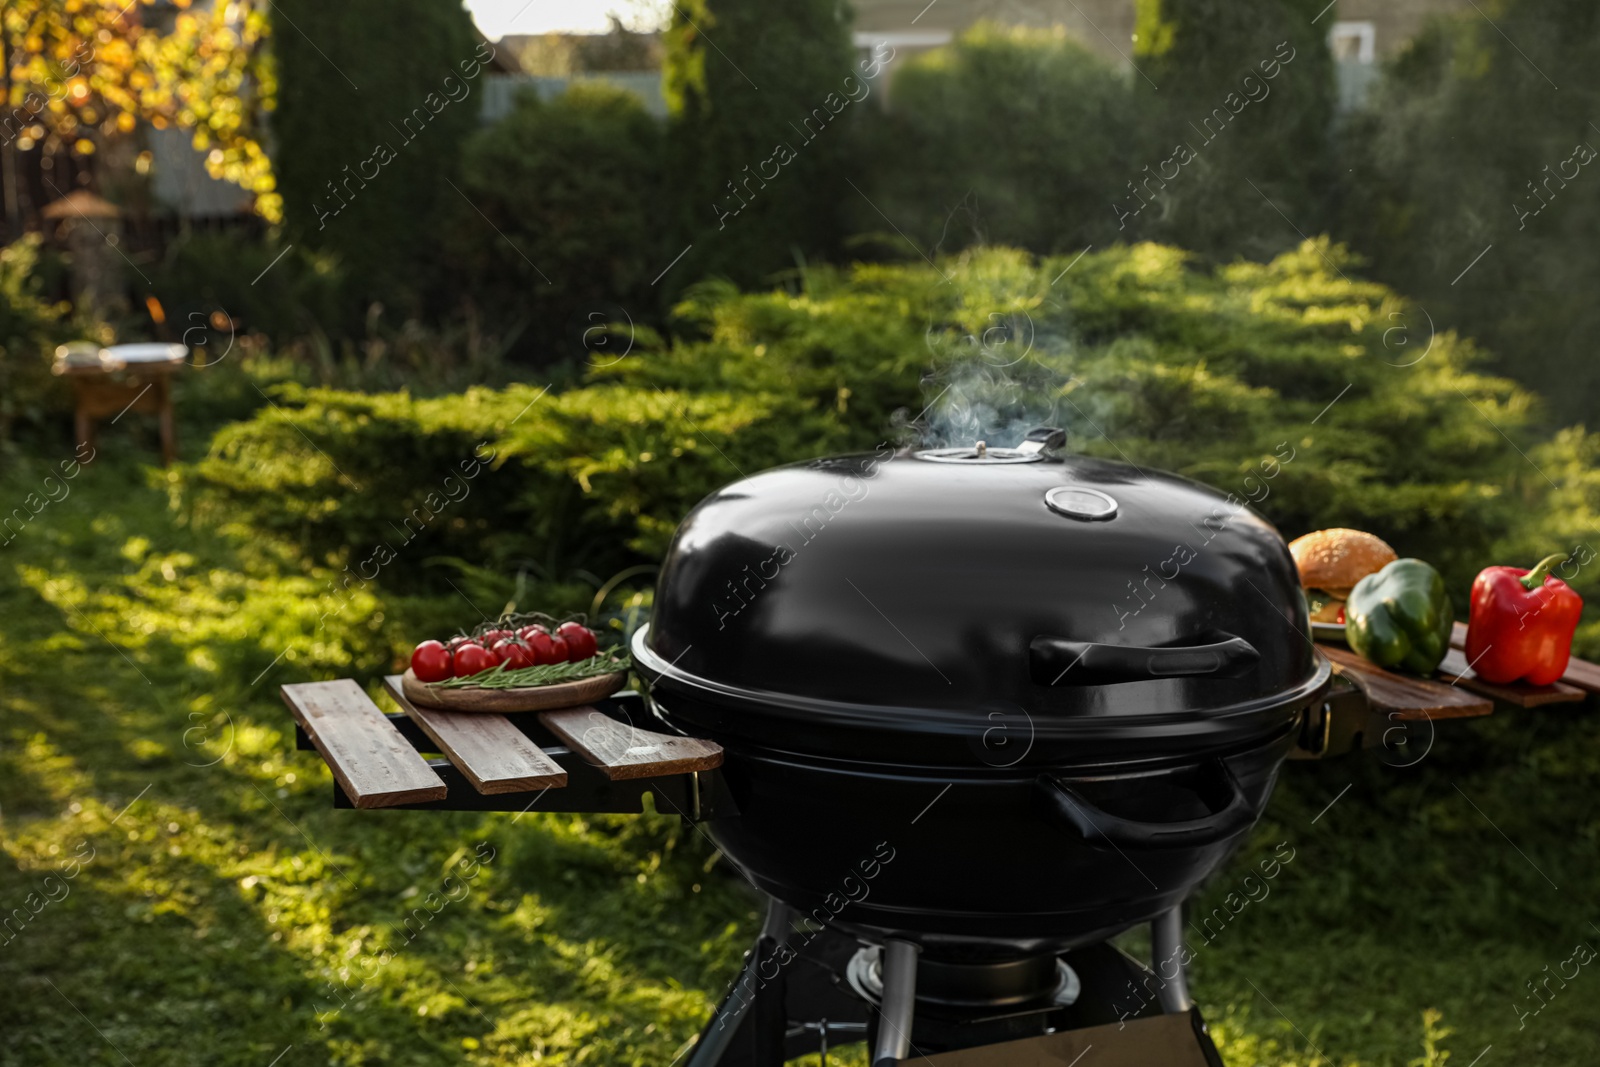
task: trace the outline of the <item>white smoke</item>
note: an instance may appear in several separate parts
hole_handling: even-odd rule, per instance
[[[927,406],[918,418],[908,421],[901,436],[907,443],[929,448],[968,446],[980,440],[992,447],[1015,447],[1035,427],[1066,427],[1065,413],[1073,409],[1063,400],[1071,379],[1057,367],[1066,365],[1071,342],[1065,337],[1036,335],[1033,319],[1024,311],[990,315],[982,330],[963,333],[958,328],[928,329],[927,344],[935,359],[935,370],[922,381]]]

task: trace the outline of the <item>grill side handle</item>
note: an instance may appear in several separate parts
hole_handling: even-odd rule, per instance
[[[1216,759],[1210,766],[1219,779],[1219,788],[1227,798],[1218,810],[1201,818],[1163,823],[1146,822],[1114,815],[1093,804],[1061,779],[1047,774],[1038,776],[1035,783],[1036,793],[1043,806],[1059,825],[1080,837],[1090,845],[1140,849],[1154,849],[1203,846],[1228,840],[1247,830],[1256,821],[1257,813],[1225,762]]]
[[[1261,657],[1257,649],[1242,637],[1216,632],[1208,643],[1170,646],[1135,646],[1071,640],[1049,635],[1036,636],[1030,644],[1030,670],[1034,683],[1045,686],[1083,686],[1184,677],[1238,677],[1255,668]]]

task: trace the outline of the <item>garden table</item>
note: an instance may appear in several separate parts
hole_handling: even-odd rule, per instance
[[[168,467],[176,458],[174,419],[171,392],[171,376],[186,364],[188,348],[174,344],[129,344],[100,349],[96,360],[87,363],[66,357],[60,350],[52,372],[72,381],[75,397],[75,436],[77,444],[95,444],[95,420],[108,416],[119,417],[129,409],[158,415],[163,465]]]

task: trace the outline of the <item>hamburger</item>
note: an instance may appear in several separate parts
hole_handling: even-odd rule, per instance
[[[1397,553],[1380,538],[1362,531],[1344,528],[1315,531],[1290,542],[1289,548],[1298,569],[1312,622],[1343,623],[1345,602],[1356,583],[1397,559]]]

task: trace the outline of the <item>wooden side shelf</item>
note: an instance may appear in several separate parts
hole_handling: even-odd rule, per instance
[[[439,746],[439,751],[461,770],[479,793],[487,795],[566,787],[569,775],[527,736],[502,715],[454,712],[415,706],[405,698],[401,675],[386,676],[385,687],[402,710]]]
[[[416,706],[406,698],[401,675],[383,679],[403,714],[385,715],[353,679],[283,685],[280,692],[300,728],[299,747],[319,751],[337,781],[336,806],[526,811],[538,803],[544,811],[640,811],[645,792],[693,818],[738,809],[720,776],[700,774],[722,766],[723,750],[712,742],[645,729],[631,723],[651,720],[638,697],[604,701],[604,708],[585,706],[517,716],[447,711]],[[424,759],[422,753],[441,752],[446,759]]]
[[[1446,682],[1514,706],[1529,708],[1562,703],[1580,703],[1587,699],[1587,693],[1581,688],[1561,682],[1548,686],[1537,686],[1519,683],[1504,685],[1489,682],[1477,676],[1469,670],[1465,653],[1459,649],[1452,648],[1440,666],[1438,674]]]
[[[1574,657],[1569,660],[1566,672],[1558,684],[1575,688],[1586,694],[1600,694],[1600,665]],[[1459,621],[1454,624],[1451,639],[1451,648],[1464,651],[1466,647],[1467,624]],[[1541,703],[1562,702],[1547,700]],[[1530,689],[1535,689],[1540,687],[1523,687]],[[1464,657],[1461,664],[1465,664]]]
[[[1317,645],[1318,649],[1330,660],[1336,673],[1348,679],[1360,689],[1374,712],[1387,716],[1392,721],[1417,721],[1486,716],[1493,713],[1494,701],[1442,682],[1395,673],[1381,668],[1348,649],[1330,645]]]
[[[445,799],[448,786],[391,723],[354,680],[342,679],[334,681],[288,684],[281,687],[282,697],[297,721],[331,769],[339,784],[357,808],[378,808]]]
[[[645,730],[605,715],[593,707],[586,706],[539,713],[540,722],[574,751],[612,780],[620,780],[710,770],[723,764],[723,750],[713,742]]]

